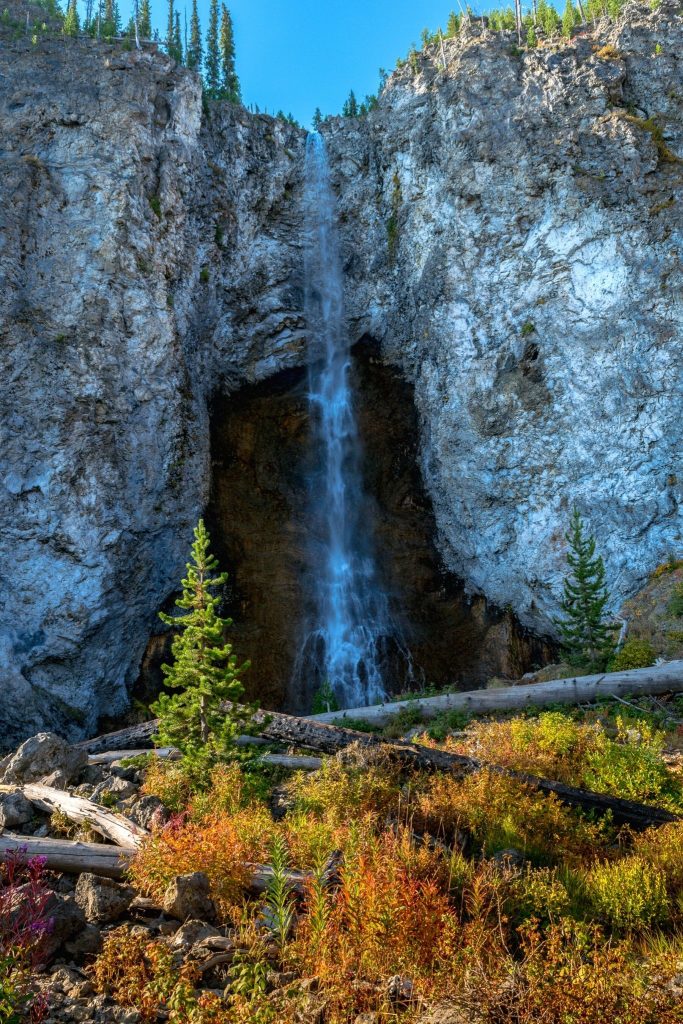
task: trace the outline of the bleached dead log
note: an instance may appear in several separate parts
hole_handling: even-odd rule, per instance
[[[101,753],[88,755],[88,765],[106,764],[110,764],[124,759],[128,759],[140,756],[153,754],[159,758],[175,760],[182,756],[176,748],[172,747],[162,747],[153,749],[147,748],[143,748],[127,750],[112,750]]]
[[[76,874],[86,872],[112,878],[119,878],[124,875],[134,855],[135,850],[105,845],[65,840],[36,838],[4,833],[0,837],[0,860],[6,859],[8,854],[24,851],[27,857],[41,856],[46,858],[46,866],[52,870]]]
[[[302,756],[275,754],[264,754],[259,759],[260,762],[272,765],[280,766],[291,770],[312,771],[318,770],[322,765],[323,761],[321,758],[312,756]]]
[[[482,714],[555,704],[573,705],[619,696],[657,695],[662,693],[683,691],[683,661],[678,660],[642,669],[573,677],[566,679],[507,687],[450,693],[432,697],[411,699],[310,716],[315,721],[344,725],[344,718],[361,719],[373,725],[382,726],[388,723],[394,715],[407,708],[416,709],[425,722],[443,712],[456,711],[468,714]]]
[[[28,784],[20,788],[25,797],[38,808],[48,813],[58,811],[65,815],[71,822],[89,824],[94,830],[120,847],[131,849],[136,849],[149,834],[147,830],[136,824],[123,815],[107,810],[94,802],[51,787],[38,784]]]

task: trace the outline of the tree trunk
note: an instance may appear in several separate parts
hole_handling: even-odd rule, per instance
[[[467,714],[486,714],[500,711],[523,710],[529,707],[556,704],[574,705],[619,696],[652,695],[683,691],[683,661],[673,661],[648,668],[573,677],[567,679],[498,688],[449,693],[434,697],[411,699],[311,716],[314,721],[343,724],[344,716],[365,721],[378,726],[386,725],[395,714],[406,708],[416,708],[425,722],[443,712],[458,711]]]
[[[42,810],[48,813],[59,811],[72,821],[79,823],[88,823],[93,829],[118,846],[135,850],[149,834],[147,830],[137,825],[124,816],[107,810],[91,801],[48,786],[36,784],[27,784],[22,787],[18,787],[27,799]]]
[[[125,873],[134,855],[135,850],[97,844],[54,839],[39,839],[3,833],[0,837],[0,861],[7,859],[7,855],[24,851],[28,857],[41,856],[46,858],[46,866],[51,870],[77,874],[85,872],[112,878],[121,878]]]

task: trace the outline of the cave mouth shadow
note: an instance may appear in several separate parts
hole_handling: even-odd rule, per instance
[[[205,518],[221,568],[229,572],[223,611],[234,619],[229,635],[238,661],[249,659],[252,665],[243,677],[247,697],[264,707],[307,714],[320,681],[308,680],[294,692],[292,680],[295,659],[312,612],[306,577],[316,572],[310,535],[310,479],[317,455],[312,449],[305,367],[284,370],[260,383],[246,385],[231,394],[217,393],[210,404],[212,486]],[[395,368],[382,361],[378,344],[366,335],[353,346],[353,376],[367,510],[379,577],[389,597],[392,616],[410,653],[414,672],[412,686],[477,688],[492,677],[513,678],[552,659],[552,643],[525,630],[511,612],[498,609],[480,596],[468,597],[462,580],[445,568],[436,546],[436,523],[419,467],[418,422],[412,387]],[[398,668],[389,692],[402,692],[406,686],[406,674]],[[153,653],[147,670],[159,659]]]

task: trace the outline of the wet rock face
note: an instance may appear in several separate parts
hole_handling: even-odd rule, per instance
[[[447,44],[447,71],[438,68],[436,53],[421,58],[419,75],[407,68],[393,77],[377,109],[365,119],[335,119],[329,130],[329,147],[342,213],[347,275],[347,303],[356,337],[368,334],[380,340],[384,359],[394,362],[413,383],[420,428],[420,460],[428,493],[434,505],[439,547],[448,567],[501,607],[509,604],[527,625],[544,630],[556,609],[564,565],[563,533],[574,502],[580,507],[605,556],[616,608],[683,539],[681,510],[681,210],[671,203],[682,182],[683,130],[680,113],[683,20],[677,4],[665,3],[653,14],[647,5],[630,6],[621,24],[575,38],[570,46],[516,54],[511,39],[471,33]],[[613,47],[604,57],[595,51],[607,42]]]
[[[656,10],[633,5],[617,27],[606,25],[562,48],[517,55],[508,39],[470,34],[448,43],[445,73],[426,54],[414,79],[407,68],[395,75],[371,116],[329,122],[327,134],[341,214],[350,325],[355,340],[369,334],[414,390],[417,456],[436,524],[436,544],[445,568],[499,607],[511,606],[524,623],[544,632],[557,605],[563,561],[563,531],[572,503],[578,503],[600,541],[617,600],[635,591],[649,570],[681,545],[680,177],[683,142],[680,111],[682,31],[678,7],[666,0]],[[160,606],[169,601],[183,569],[194,523],[208,501],[211,486],[209,400],[305,363],[301,284],[303,132],[280,122],[226,106],[204,113],[198,79],[153,51],[122,53],[95,41],[2,39],[0,47],[0,128],[4,189],[14,199],[0,207],[0,392],[3,462],[0,477],[0,744],[7,747],[45,727],[72,738],[94,730],[97,718],[124,710]],[[615,49],[607,60],[593,50],[605,42]]]

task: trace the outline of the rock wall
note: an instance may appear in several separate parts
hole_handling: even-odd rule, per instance
[[[364,119],[335,119],[328,132],[346,242],[348,305],[356,337],[371,334],[413,383],[420,417],[422,470],[436,513],[440,546],[449,567],[502,607],[509,604],[528,626],[544,629],[556,610],[564,564],[563,532],[574,502],[584,514],[606,558],[615,607],[642,583],[654,566],[682,547],[683,358],[681,354],[681,202],[683,142],[683,21],[679,4],[663,2],[654,13],[648,5],[630,5],[618,26],[606,23],[566,44],[519,53],[512,34],[493,36],[476,23],[461,37],[446,43],[446,69],[438,47],[420,56],[417,74],[408,66],[391,78],[377,109]]]
[[[99,715],[113,715],[125,708],[157,610],[177,585],[197,517],[207,502],[210,478],[207,402],[214,389],[233,387],[301,358],[302,333],[297,282],[300,228],[296,218],[303,134],[287,125],[228,107],[203,115],[200,81],[157,53],[124,53],[94,42],[22,39],[9,45],[0,40],[0,132],[4,194],[13,198],[0,206],[0,405],[2,412],[0,495],[1,622],[0,627],[0,718],[4,744],[48,726],[71,737],[94,728]]]
[[[580,504],[606,555],[616,600],[634,591],[655,564],[681,545],[681,174],[682,20],[677,5],[665,0],[656,11],[633,5],[618,26],[603,25],[569,44],[519,54],[511,37],[493,37],[475,26],[446,46],[447,68],[430,52],[392,78],[376,110],[365,119],[332,119],[326,128],[340,200],[351,328],[355,337],[370,336],[415,389],[421,470],[434,507],[441,557],[470,587],[543,631],[556,605],[563,559],[562,530],[572,503]],[[281,122],[227,107],[203,109],[199,80],[155,52],[125,53],[96,42],[0,38],[0,140],[5,201],[0,206],[0,385],[2,464],[0,475],[0,720],[7,745],[45,725],[74,737],[124,708],[159,607],[170,597],[184,562],[192,525],[208,501],[210,481],[209,400],[304,362],[300,251],[303,132]]]

